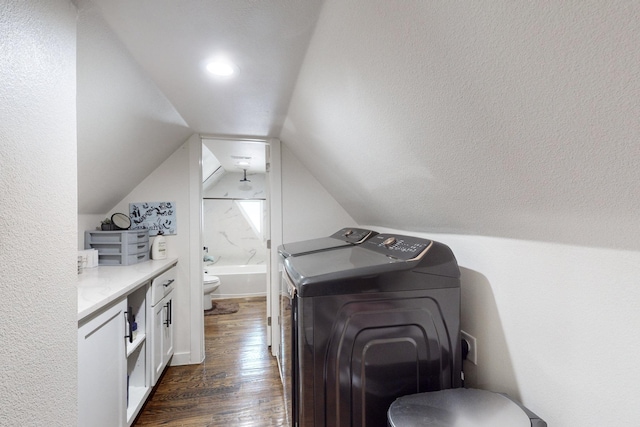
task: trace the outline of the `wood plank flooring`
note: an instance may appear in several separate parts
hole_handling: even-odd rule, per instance
[[[137,427],[148,426],[205,427],[284,426],[284,416],[283,386],[280,380],[276,359],[271,355],[266,343],[266,327],[265,323],[266,303],[265,297],[227,300],[239,302],[239,311],[233,314],[205,316],[205,361],[199,365],[168,367],[159,384],[133,425]]]

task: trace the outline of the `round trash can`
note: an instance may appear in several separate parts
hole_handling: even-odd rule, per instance
[[[495,427],[499,426],[520,427],[547,427],[546,422],[524,407],[506,395],[483,390],[458,388],[417,394],[400,397],[393,402],[388,411],[388,427],[395,427]]]

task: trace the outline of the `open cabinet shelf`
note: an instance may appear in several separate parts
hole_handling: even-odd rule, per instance
[[[127,400],[126,404],[127,412],[127,425],[130,426],[145,402],[151,391],[151,377],[149,346],[147,344],[147,330],[149,326],[148,301],[150,287],[148,283],[131,293],[127,298],[128,311],[130,315],[129,320],[131,322],[135,321],[137,328],[133,341],[129,343],[129,338],[126,338],[127,380]],[[131,333],[131,328],[128,327],[127,334]]]
[[[127,339],[126,347],[127,351],[126,356],[129,357],[144,341],[145,343],[146,335],[147,334],[139,332],[131,344]]]

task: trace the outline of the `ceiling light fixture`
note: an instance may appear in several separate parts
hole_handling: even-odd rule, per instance
[[[209,62],[206,66],[207,71],[212,74],[216,76],[222,76],[224,77],[233,75],[235,72],[235,66],[231,63],[227,61],[221,60],[216,60]]]

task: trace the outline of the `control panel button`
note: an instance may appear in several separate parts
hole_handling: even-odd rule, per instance
[[[385,239],[383,243],[385,246],[389,247],[393,245],[393,244],[397,242],[397,239],[394,237],[390,237],[386,239]]]
[[[414,260],[422,256],[426,253],[426,249],[430,246],[431,241],[415,237],[409,236],[383,234],[379,234],[361,245],[373,251],[383,254],[389,257],[401,260]]]

